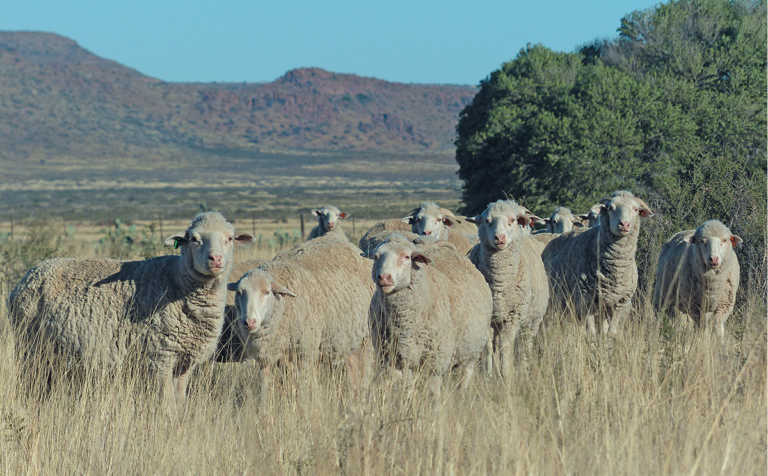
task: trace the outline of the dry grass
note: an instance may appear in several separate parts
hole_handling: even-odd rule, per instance
[[[268,388],[259,389],[256,369],[247,364],[215,364],[202,369],[193,381],[184,413],[170,413],[137,380],[97,380],[81,388],[62,382],[46,400],[22,392],[15,362],[12,336],[6,326],[0,326],[0,466],[5,474],[39,473],[116,474],[499,474],[766,474],[766,318],[761,291],[748,292],[729,321],[725,343],[681,324],[662,325],[649,310],[643,294],[635,319],[617,339],[591,341],[573,319],[550,315],[537,343],[536,354],[507,381],[479,378],[463,392],[447,381],[439,398],[431,395],[419,381],[412,385],[383,378],[350,383],[345,376],[310,366],[292,370]],[[12,284],[0,279],[0,295],[6,297]],[[0,321],[6,320],[5,298],[0,304]],[[266,251],[252,250],[253,257],[262,257]]]

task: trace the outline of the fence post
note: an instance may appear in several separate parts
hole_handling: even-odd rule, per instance
[[[353,229],[352,231],[352,235],[356,237],[356,228],[355,217],[353,214],[352,219],[352,225]]]
[[[251,216],[252,233],[252,237],[255,237],[256,235],[256,234],[255,213],[252,213]]]
[[[305,226],[304,217],[303,213],[300,213],[300,235],[302,240],[304,240],[305,232]]]
[[[13,214],[11,214],[10,219],[10,230],[9,239],[13,240],[14,230],[14,218]]]

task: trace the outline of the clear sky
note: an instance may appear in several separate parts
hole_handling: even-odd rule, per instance
[[[409,0],[368,1],[302,0],[156,0],[100,1],[80,0],[14,0],[4,2],[0,16],[0,30],[29,30],[54,32],[71,38],[93,53],[134,68],[143,73],[167,81],[272,81],[291,68],[315,66],[334,71],[404,82],[476,84],[529,43],[541,43],[555,50],[568,51],[596,38],[614,38],[622,16],[632,11],[655,6],[659,2],[644,0],[457,1]]]

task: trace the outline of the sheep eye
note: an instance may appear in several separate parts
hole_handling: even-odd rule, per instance
[[[410,260],[412,258],[409,256],[404,256],[405,261],[406,260]]]

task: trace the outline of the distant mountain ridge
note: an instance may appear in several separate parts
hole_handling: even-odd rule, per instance
[[[92,54],[70,39],[51,33],[0,31],[0,158],[19,160],[55,159],[60,156],[81,157],[143,157],[155,154],[171,155],[186,149],[252,151],[375,151],[397,153],[447,153],[452,151],[458,113],[472,100],[477,89],[469,86],[404,84],[311,68],[294,69],[270,83],[169,83],[144,75],[133,69]]]

